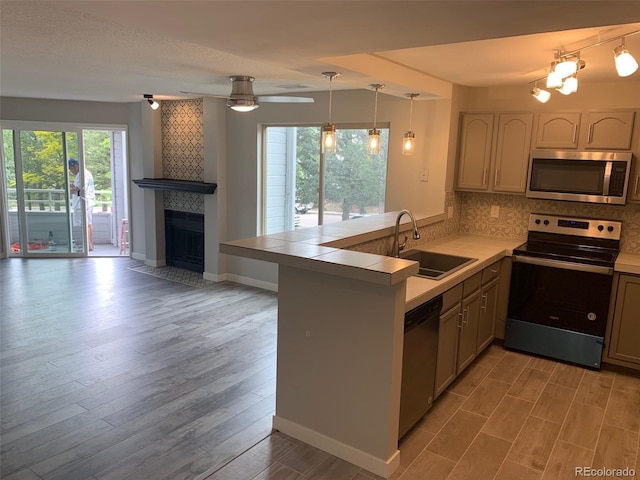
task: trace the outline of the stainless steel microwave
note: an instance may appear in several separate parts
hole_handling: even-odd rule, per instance
[[[624,205],[626,201],[632,158],[632,152],[588,152],[533,150],[530,156],[526,194],[530,198],[559,200],[620,205]]]

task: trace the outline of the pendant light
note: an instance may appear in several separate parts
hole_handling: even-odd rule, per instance
[[[405,132],[403,140],[402,155],[413,155],[415,151],[415,134],[412,130],[412,109],[413,101],[415,97],[420,95],[417,93],[407,93],[404,95],[410,99],[410,111],[409,130]]]
[[[380,151],[380,131],[376,127],[377,109],[378,93],[379,89],[384,88],[385,84],[370,84],[369,86],[375,90],[374,118],[373,124],[373,128],[368,131],[368,144],[367,153],[371,155],[378,155]]]
[[[338,72],[323,72],[322,75],[329,79],[330,83],[329,98],[329,116],[328,123],[322,126],[322,154],[334,154],[336,151],[336,145],[337,141],[335,125],[331,123],[332,103],[332,80],[341,74]]]
[[[625,39],[623,36],[621,40],[621,45],[615,48],[614,51],[615,65],[617,72],[620,77],[625,77],[629,76],[634,73],[638,68],[638,63],[625,47]]]

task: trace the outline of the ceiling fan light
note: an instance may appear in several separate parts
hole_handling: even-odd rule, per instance
[[[249,112],[256,109],[260,106],[258,105],[257,98],[254,97],[250,98],[228,98],[226,105],[233,110],[240,112]]]
[[[415,133],[411,131],[406,131],[403,138],[403,142],[402,155],[413,155],[415,152]]]
[[[551,96],[550,92],[546,90],[543,90],[537,87],[534,87],[531,91],[531,95],[537,100],[542,103],[547,103]]]
[[[620,77],[626,77],[631,75],[636,72],[638,68],[638,64],[634,57],[630,54],[623,44],[615,48],[614,51],[615,64],[617,72]]]

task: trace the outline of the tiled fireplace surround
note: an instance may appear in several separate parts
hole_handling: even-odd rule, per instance
[[[526,238],[529,213],[533,212],[618,220],[623,222],[621,245],[621,252],[640,254],[640,204],[633,203],[623,206],[596,205],[568,202],[528,199],[522,195],[466,192],[446,192],[445,212],[450,205],[454,207],[453,218],[420,228],[421,240],[408,239],[407,248],[411,248],[418,243],[432,241],[457,233],[466,233],[505,238]],[[204,148],[203,103],[201,99],[191,100],[163,101],[161,107],[162,159],[164,177],[181,180],[203,181],[204,167]],[[177,192],[164,192],[164,209],[204,214],[204,200],[202,194]],[[387,254],[391,247],[392,237],[355,245],[352,250],[381,254]],[[490,217],[491,206],[499,206],[499,214],[497,218]]]

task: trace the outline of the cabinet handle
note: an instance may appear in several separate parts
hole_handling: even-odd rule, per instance
[[[497,274],[499,270],[496,268],[497,269],[492,269],[491,272],[495,274],[496,272]]]
[[[459,320],[458,325],[457,323],[458,328],[463,329],[463,320],[464,314],[463,312],[459,312]]]
[[[482,185],[485,185],[487,182],[487,169],[486,166],[483,170],[483,178]]]
[[[499,169],[496,169],[495,171],[494,186],[497,186],[498,184],[499,173]]]
[[[635,179],[634,194],[635,195],[639,194],[638,193],[638,184],[640,179],[640,175],[637,175]]]
[[[577,128],[577,124],[574,124],[574,128],[573,132],[572,143],[575,143],[576,141]]]
[[[487,298],[488,298],[486,294],[485,294],[483,295],[482,296],[482,302],[481,309],[486,311],[487,307]]]
[[[590,124],[589,127],[588,135],[588,139],[587,143],[590,144],[592,143],[593,128],[593,124]]]
[[[468,307],[463,310],[463,318],[462,323],[463,321],[463,327],[468,325],[468,316],[469,312],[468,311]]]

